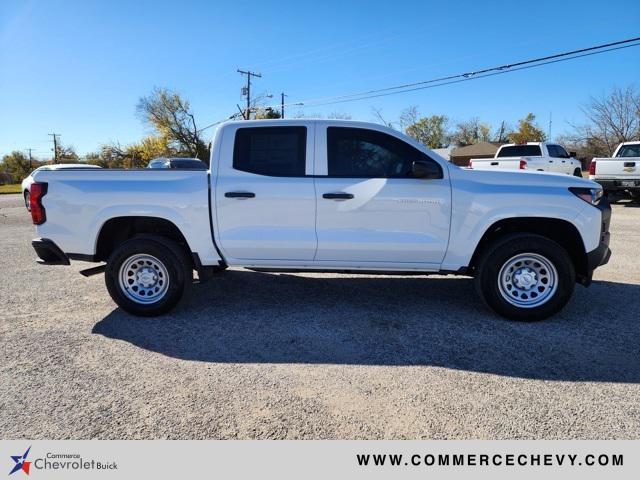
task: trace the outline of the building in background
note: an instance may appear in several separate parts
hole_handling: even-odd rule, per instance
[[[461,166],[467,166],[471,158],[493,158],[498,149],[504,143],[482,141],[475,144],[456,148],[451,151],[449,160],[456,165]]]

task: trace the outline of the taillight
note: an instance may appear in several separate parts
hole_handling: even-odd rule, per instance
[[[48,183],[33,183],[30,187],[30,209],[33,223],[36,225],[42,225],[46,220],[46,214],[45,209],[42,204],[42,199],[47,192]]]
[[[589,175],[595,175],[596,173],[596,161],[594,160],[592,160],[589,166]]]
[[[527,165],[527,162],[524,160],[520,160],[519,165],[519,169],[526,169]]]

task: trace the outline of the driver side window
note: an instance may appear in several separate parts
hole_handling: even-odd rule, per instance
[[[413,161],[433,161],[423,153],[397,138],[382,132],[360,128],[328,127],[327,135],[328,175],[335,177],[382,178],[403,178],[410,177]]]

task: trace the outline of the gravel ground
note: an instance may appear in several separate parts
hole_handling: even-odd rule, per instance
[[[195,286],[172,315],[154,319],[137,319],[115,308],[105,289],[102,274],[86,279],[77,272],[90,265],[76,262],[70,267],[37,266],[29,243],[35,232],[18,195],[0,195],[0,338],[0,439],[290,438],[367,439],[419,438],[530,439],[640,439],[640,259],[640,207],[614,205],[611,263],[596,272],[594,284],[588,289],[578,286],[573,299],[564,311],[551,320],[534,324],[521,324],[498,319],[478,302],[469,279],[330,275],[326,274],[265,274],[232,269],[207,284]]]

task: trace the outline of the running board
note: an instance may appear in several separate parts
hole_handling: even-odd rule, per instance
[[[99,274],[104,272],[106,268],[106,264],[104,264],[98,266],[83,270],[82,269],[79,273],[86,277],[88,277]]]

